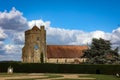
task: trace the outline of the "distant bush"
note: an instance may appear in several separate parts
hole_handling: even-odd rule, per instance
[[[13,67],[14,71],[14,72],[19,73],[82,73],[86,74],[84,73],[89,74],[115,74],[120,72],[120,65],[97,65],[81,64],[54,64],[42,63],[44,64],[36,63],[29,63],[13,62],[3,62],[1,63],[0,64],[0,72],[7,72],[7,68],[10,66]]]

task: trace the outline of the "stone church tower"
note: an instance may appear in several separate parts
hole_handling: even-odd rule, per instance
[[[46,55],[47,57],[46,52],[46,29],[45,31],[44,26],[41,26],[40,29],[35,25],[34,27],[33,25],[33,28],[29,30],[25,31],[25,44],[23,48],[22,49],[22,62],[27,63],[41,63],[41,61],[44,62],[42,61],[46,62]]]

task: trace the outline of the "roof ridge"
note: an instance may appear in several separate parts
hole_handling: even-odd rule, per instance
[[[32,29],[33,30],[40,30],[35,24]]]
[[[86,45],[46,45],[49,46],[88,46]]]

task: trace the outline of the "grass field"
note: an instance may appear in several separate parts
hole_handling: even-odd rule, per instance
[[[43,73],[16,73],[12,74],[0,73],[0,80],[120,80],[120,78],[118,78],[114,75],[104,75],[90,74],[57,74]]]

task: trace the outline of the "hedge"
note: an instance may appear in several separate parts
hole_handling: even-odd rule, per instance
[[[7,68],[10,66],[13,67],[15,73],[75,73],[90,74],[115,74],[120,72],[120,65],[101,65],[85,64],[50,64],[46,63],[42,64],[38,63],[29,63],[13,62],[0,62],[0,72],[7,72]]]

